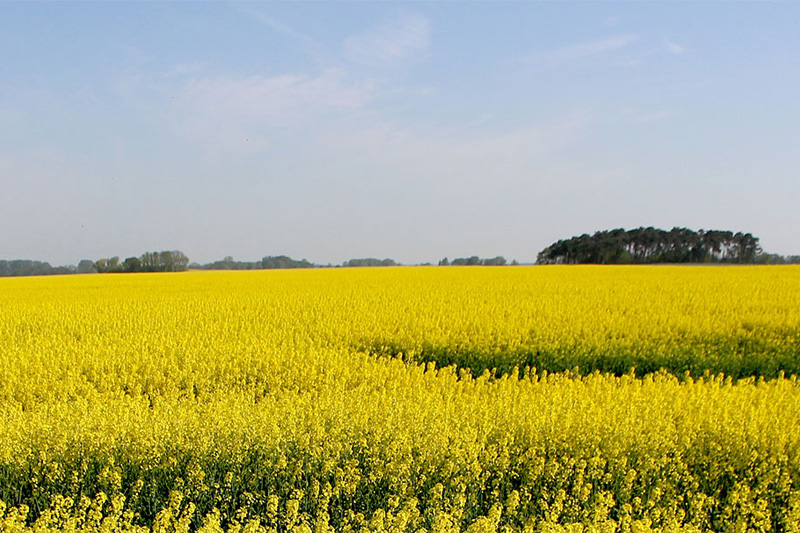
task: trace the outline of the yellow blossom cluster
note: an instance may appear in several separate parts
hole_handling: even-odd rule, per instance
[[[800,531],[800,365],[800,267],[587,267],[403,268],[75,276],[0,280],[0,530],[17,533],[74,532],[135,533],[422,532],[494,532]]]

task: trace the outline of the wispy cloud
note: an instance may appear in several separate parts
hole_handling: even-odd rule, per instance
[[[604,55],[624,49],[637,40],[637,35],[625,34],[602,39],[577,43],[546,51],[534,53],[525,58],[524,63],[541,66],[559,66],[576,62],[585,59]]]
[[[310,54],[317,57],[327,55],[325,46],[320,42],[311,36],[289,25],[278,19],[264,13],[246,4],[234,4],[239,11],[246,15],[256,19],[274,31],[288,38],[303,47]]]
[[[628,50],[623,54],[619,54],[614,61],[615,65],[628,68],[633,67],[639,67],[645,65],[649,59],[656,57],[683,55],[686,51],[685,47],[666,38],[661,38],[660,41],[653,39],[644,39],[642,43],[634,49]]]
[[[381,173],[395,173],[394,169],[406,169],[412,160],[414,172],[401,171],[397,179],[407,185],[427,191],[434,190],[449,194],[460,187],[481,190],[502,183],[508,184],[527,180],[539,170],[547,167],[564,150],[568,150],[582,140],[591,129],[594,119],[592,115],[578,112],[558,117],[548,122],[530,124],[514,129],[481,128],[493,118],[486,116],[460,127],[428,127],[383,123],[325,137],[320,152],[339,155],[363,164],[365,168],[383,169]]]
[[[199,62],[195,62],[191,63],[186,63],[174,65],[161,75],[166,78],[184,78],[188,76],[201,75],[205,72],[208,67],[205,63]]]
[[[315,76],[287,74],[271,77],[260,76],[234,77],[218,77],[190,80],[184,90],[184,95],[196,106],[205,111],[233,117],[248,117],[256,119],[264,118],[268,119],[293,118],[299,113],[310,115],[340,109],[352,109],[362,106],[370,97],[369,87],[364,84],[349,84],[341,71],[329,69]]]
[[[369,82],[357,82],[349,80],[344,73],[335,69],[328,69],[316,75],[288,74],[270,77],[264,76],[211,76],[191,78],[175,89],[178,94],[171,118],[183,136],[223,149],[234,143],[238,145],[245,139],[251,141],[251,146],[279,130],[302,129],[335,116],[349,114],[368,105],[374,95],[374,89]]]
[[[330,126],[338,120],[348,120],[358,111],[366,108],[380,96],[407,89],[396,83],[389,87],[383,86],[373,79],[372,72],[360,72],[358,67],[378,68],[394,66],[424,56],[428,50],[430,38],[430,22],[421,15],[405,15],[390,22],[385,22],[344,40],[342,48],[336,53],[330,53],[320,41],[254,8],[238,7],[240,11],[307,49],[320,66],[315,74],[291,72],[278,75],[237,75],[221,74],[197,64],[176,67],[160,78],[161,90],[168,90],[175,95],[171,102],[170,118],[180,135],[213,148],[218,154],[232,148],[238,153],[246,140],[250,151],[262,148],[279,132],[317,132]]]
[[[677,55],[685,53],[685,48],[677,43],[673,42],[668,39],[664,39],[663,44],[664,48],[668,53]]]
[[[645,123],[658,122],[670,119],[675,116],[675,112],[669,109],[649,110],[627,109],[622,111],[622,116],[634,122]]]
[[[426,55],[429,46],[431,29],[429,20],[421,15],[407,15],[395,21],[379,25],[361,34],[350,37],[344,43],[345,56],[348,61],[357,64],[374,67],[385,66],[400,60],[405,60]]]
[[[672,118],[675,114],[673,111],[664,109],[647,113],[642,113],[635,117],[639,122],[656,122],[666,120]]]

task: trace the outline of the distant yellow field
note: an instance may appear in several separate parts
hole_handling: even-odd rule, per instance
[[[0,280],[0,501],[0,530],[181,531],[203,527],[207,531],[463,531],[581,530],[796,531],[800,528],[800,417],[800,388],[794,375],[800,374],[800,267],[681,267],[606,267],[396,268],[73,276]]]

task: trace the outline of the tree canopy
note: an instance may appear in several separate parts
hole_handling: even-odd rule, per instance
[[[761,252],[758,238],[749,233],[715,230],[704,230],[694,231],[686,228],[676,227],[669,231],[648,227],[641,227],[633,230],[617,229],[596,232],[592,235],[586,234],[555,242],[540,252],[537,259],[539,264],[574,264],[589,263],[593,264],[660,263],[755,263]]]
[[[397,264],[393,259],[385,258],[387,259],[367,258],[360,258],[358,259],[351,259],[345,262],[341,265],[344,267],[368,267],[391,266],[396,266]]]
[[[481,258],[477,256],[473,256],[466,258],[456,258],[451,261],[446,257],[439,261],[438,266],[502,266],[507,264],[506,259],[502,256],[497,256],[493,258]]]
[[[313,268],[315,265],[305,259],[299,260],[299,261],[285,255],[281,255],[279,256],[265,256],[261,261],[262,268],[267,269],[279,269],[302,268]]]
[[[99,259],[90,265],[85,260],[80,263],[82,272],[88,272],[92,270],[98,273],[123,273],[146,272],[175,272],[188,270],[189,259],[183,252],[176,250],[171,251],[147,252],[138,257],[128,257],[121,263],[118,256]]]
[[[22,259],[16,260],[0,260],[0,277],[49,275],[66,274],[75,273],[76,269],[74,266],[63,266],[53,267],[49,262]]]

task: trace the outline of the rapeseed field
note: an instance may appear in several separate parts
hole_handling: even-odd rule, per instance
[[[17,533],[76,532],[241,533],[294,532],[495,532],[800,531],[800,267],[560,267],[322,269],[318,270],[109,275],[0,279],[0,530]]]

